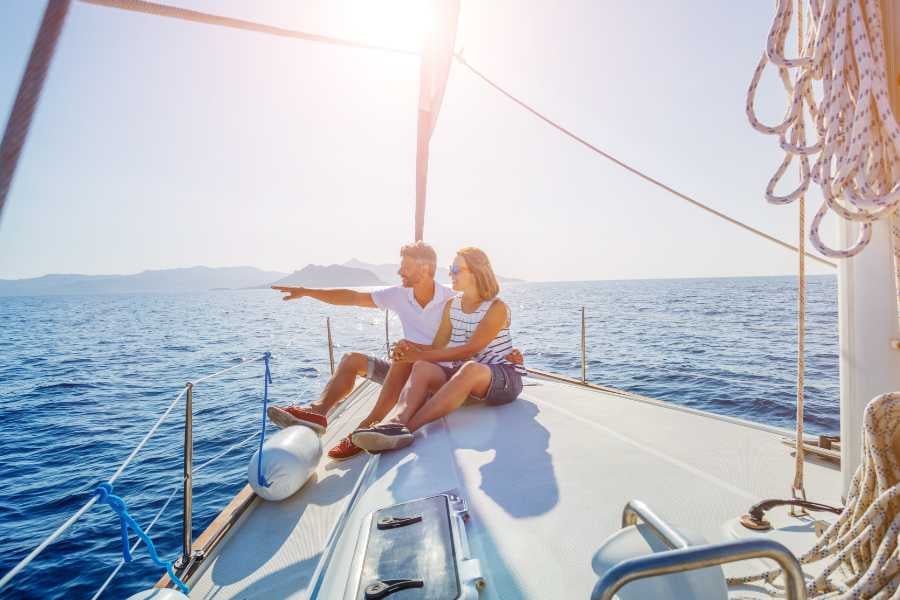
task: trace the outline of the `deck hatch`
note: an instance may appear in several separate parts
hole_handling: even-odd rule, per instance
[[[396,591],[382,597],[392,600],[442,600],[459,598],[461,590],[457,565],[457,550],[452,529],[451,507],[447,495],[438,495],[388,507],[375,512],[371,521],[357,596],[361,600],[373,597],[366,593],[379,583],[399,580],[422,581],[421,587],[396,586]],[[394,525],[385,528],[388,523]]]

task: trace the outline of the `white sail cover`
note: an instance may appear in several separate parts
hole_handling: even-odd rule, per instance
[[[423,46],[420,70],[420,88],[418,110],[417,148],[416,169],[416,209],[415,240],[423,239],[429,146],[441,106],[453,57],[460,5],[458,0],[436,0],[433,5],[432,20],[430,30]]]

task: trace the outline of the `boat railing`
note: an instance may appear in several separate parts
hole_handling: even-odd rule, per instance
[[[623,510],[621,522],[623,528],[637,524],[642,521],[651,529],[656,536],[672,549],[687,548],[689,545],[687,541],[643,502],[639,500],[630,500]]]
[[[156,514],[143,530],[143,534],[149,532],[172,502],[179,489],[183,489],[182,524],[182,536],[183,544],[182,555],[174,565],[182,571],[190,562],[198,557],[192,556],[192,483],[195,475],[231,452],[250,443],[262,433],[257,431],[218,453],[195,468],[193,466],[193,394],[195,386],[218,378],[233,370],[269,359],[271,356],[268,352],[256,357],[242,360],[236,364],[186,384],[122,463],[105,482],[110,487],[122,474],[170,415],[181,400],[185,398],[185,411],[183,473]],[[84,504],[0,579],[0,590],[70,528],[101,499],[100,493],[95,493]],[[91,599],[98,598],[122,568],[127,560],[123,557]],[[140,537],[131,547],[129,551],[134,552],[142,541]]]
[[[679,573],[746,560],[764,558],[774,560],[781,568],[786,580],[785,593],[788,600],[805,600],[807,596],[803,571],[797,558],[783,545],[771,539],[753,538],[690,547],[683,537],[642,502],[632,499],[623,510],[622,523],[624,527],[643,521],[656,536],[672,549],[622,561],[605,572],[595,587],[591,596],[592,600],[612,600],[617,592],[625,585],[636,580],[668,574]]]

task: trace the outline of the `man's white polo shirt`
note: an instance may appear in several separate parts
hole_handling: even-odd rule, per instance
[[[454,291],[436,282],[433,299],[423,308],[415,299],[413,289],[400,286],[395,286],[372,292],[371,294],[373,301],[379,308],[392,310],[399,316],[404,332],[404,337],[414,343],[431,344],[440,325],[446,302],[455,295]]]

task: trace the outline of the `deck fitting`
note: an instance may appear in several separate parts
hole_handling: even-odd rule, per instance
[[[772,529],[771,523],[765,519],[757,519],[749,514],[745,514],[740,517],[740,523],[746,528],[753,530],[762,531]]]

